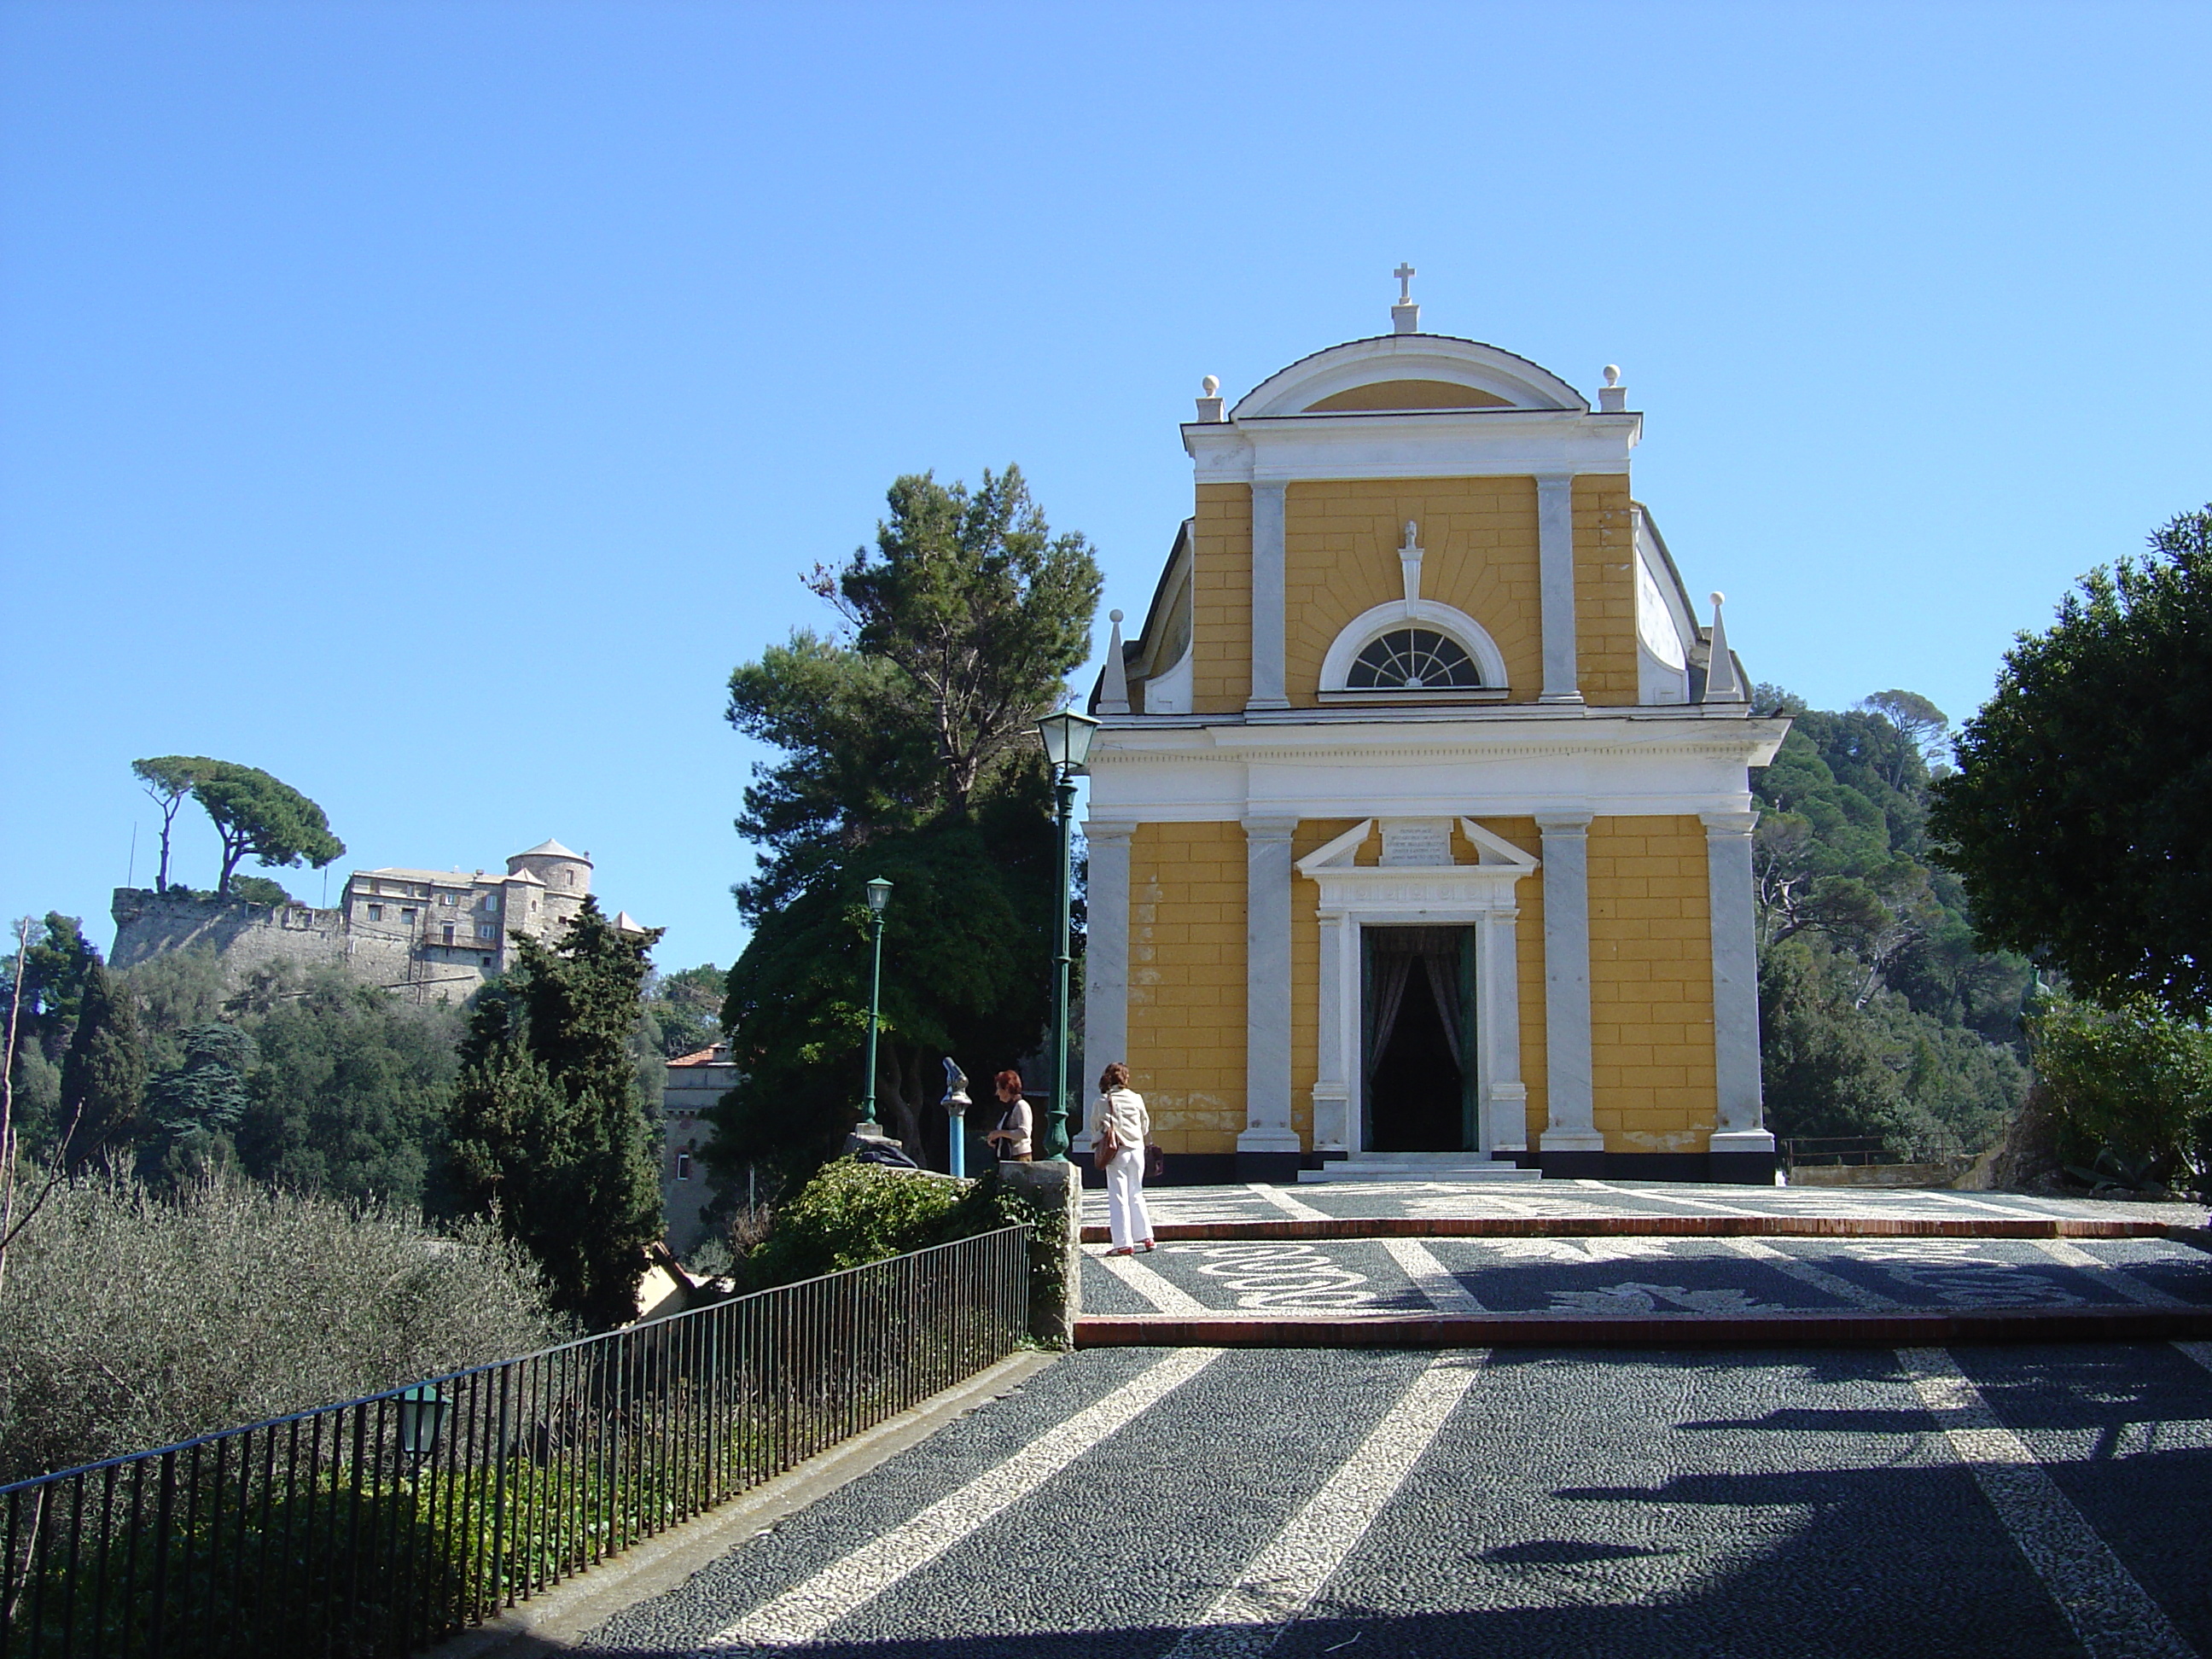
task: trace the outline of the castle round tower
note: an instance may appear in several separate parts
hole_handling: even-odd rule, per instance
[[[587,854],[576,853],[550,838],[535,847],[509,857],[507,861],[509,877],[528,874],[544,884],[543,907],[544,927],[547,931],[574,916],[590,891],[593,865]]]

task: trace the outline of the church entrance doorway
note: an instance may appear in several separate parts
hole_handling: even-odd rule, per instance
[[[1363,1146],[1365,1150],[1387,1152],[1462,1152],[1479,1149],[1475,1049],[1474,927],[1362,927],[1363,1054]]]

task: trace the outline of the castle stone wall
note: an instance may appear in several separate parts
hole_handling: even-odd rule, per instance
[[[110,911],[118,929],[109,959],[116,968],[131,968],[173,951],[204,947],[216,952],[232,986],[242,984],[257,970],[284,964],[301,969],[337,967],[364,983],[396,989],[413,987],[428,1000],[461,1000],[483,981],[483,975],[464,963],[421,961],[406,937],[349,930],[343,911],[295,906],[263,907],[236,898],[125,888],[114,890]]]

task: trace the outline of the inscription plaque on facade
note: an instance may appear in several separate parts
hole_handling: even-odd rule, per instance
[[[1385,866],[1437,867],[1452,865],[1449,819],[1422,819],[1385,820],[1381,826],[1382,844],[1379,862]]]

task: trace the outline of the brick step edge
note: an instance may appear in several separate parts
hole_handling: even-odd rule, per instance
[[[1993,1343],[2212,1340],[2212,1309],[2136,1309],[1870,1314],[1794,1313],[1741,1316],[1674,1315],[1652,1317],[1529,1315],[1328,1316],[1108,1315],[1081,1317],[1076,1323],[1075,1347],[1140,1346],[1252,1348],[1448,1348],[1507,1346],[1626,1347],[1933,1346]]]
[[[1153,1232],[1159,1242],[1262,1240],[1348,1240],[1402,1237],[1563,1237],[1632,1236],[1692,1237],[1780,1237],[1867,1238],[1917,1237],[1992,1239],[2081,1238],[2106,1239],[2166,1238],[2212,1251],[2212,1231],[2142,1219],[1838,1218],[1748,1216],[1620,1216],[1615,1217],[1295,1218],[1158,1224]],[[1108,1227],[1086,1224],[1081,1236],[1086,1244],[1109,1242]]]

